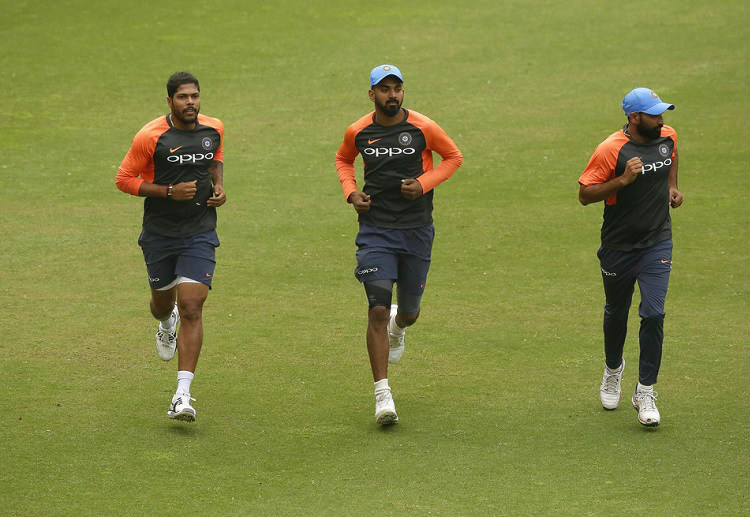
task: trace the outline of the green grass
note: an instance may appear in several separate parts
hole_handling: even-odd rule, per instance
[[[747,378],[750,338],[750,212],[748,208],[750,11],[745,2],[526,2],[315,2],[174,4],[147,2],[0,2],[0,88],[4,126],[0,149],[0,170],[5,186],[1,229],[0,394],[0,515],[477,515],[747,515],[750,511],[750,411]],[[466,164],[436,192],[436,244],[421,322],[410,331],[404,361],[389,373],[402,422],[388,431],[376,428],[364,337],[367,302],[353,277],[356,216],[343,201],[332,161],[347,125],[372,108],[366,97],[367,73],[382,61],[397,64],[406,75],[406,105],[437,120],[462,149]],[[596,255],[602,206],[581,207],[576,200],[577,179],[595,145],[625,121],[618,103],[633,86],[650,86],[678,107],[666,119],[680,134],[680,183],[686,205],[673,213],[675,260],[667,303],[666,341],[659,387],[663,424],[653,432],[640,427],[626,401],[614,413],[601,410],[597,395],[603,357],[601,339],[602,290]],[[155,355],[145,272],[137,243],[142,203],[115,190],[113,176],[137,129],[166,110],[164,82],[177,69],[190,69],[202,80],[203,112],[224,120],[227,203],[220,211],[219,266],[205,312],[205,343],[193,390],[200,419],[193,425],[169,422],[164,413],[174,386],[176,364],[162,364]],[[626,350],[625,391],[636,381],[637,295]]]

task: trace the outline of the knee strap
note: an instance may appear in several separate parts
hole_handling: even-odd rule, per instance
[[[364,282],[365,291],[368,299],[369,309],[379,306],[382,306],[390,309],[392,301],[393,280],[374,280],[369,282]]]

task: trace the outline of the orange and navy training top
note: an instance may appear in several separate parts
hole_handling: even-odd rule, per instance
[[[172,125],[170,117],[166,115],[149,122],[136,135],[128,152],[119,168],[116,178],[116,186],[124,192],[137,196],[141,185],[145,181],[164,186],[196,180],[197,191],[194,199],[182,201],[164,198],[146,197],[144,205],[143,228],[150,232],[170,237],[186,237],[198,234],[216,228],[216,210],[205,203],[212,196],[213,190],[210,173],[210,166],[213,161],[223,162],[223,141],[224,127],[220,120],[199,114],[194,130],[179,130]]]
[[[345,198],[357,190],[354,163],[357,154],[361,154],[364,162],[364,192],[372,197],[370,211],[359,215],[360,224],[388,228],[414,228],[432,224],[433,189],[452,175],[463,162],[462,154],[448,135],[431,119],[414,111],[406,111],[406,116],[402,122],[392,126],[384,126],[375,122],[375,113],[371,112],[347,128],[343,141],[336,156],[336,166]],[[423,195],[413,200],[405,199],[400,192],[402,179],[418,179],[423,189]],[[433,169],[432,150],[442,157],[442,162]]]
[[[625,131],[626,126],[611,135],[597,147],[579,179],[579,185],[587,186],[604,183],[623,174],[627,161],[635,157],[640,157],[643,164],[642,173],[632,182],[605,200],[601,239],[603,247],[623,251],[646,248],[672,238],[669,208],[669,173],[676,159],[677,137],[674,129],[664,124],[659,138],[643,144],[633,141]]]

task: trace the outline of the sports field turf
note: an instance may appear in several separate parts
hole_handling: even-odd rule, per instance
[[[0,93],[3,128],[0,149],[2,196],[0,316],[0,516],[461,515],[635,516],[750,515],[750,355],[749,65],[750,9],[746,1],[398,2],[313,1],[172,3],[150,2],[0,2]],[[434,118],[453,138],[465,156],[464,166],[435,193],[436,244],[421,320],[408,332],[405,358],[389,374],[401,422],[385,431],[374,424],[371,378],[365,351],[366,299],[353,277],[356,216],[342,197],[332,160],[348,125],[369,110],[367,73],[383,61],[399,65],[406,79],[406,106]],[[678,130],[683,207],[673,212],[675,255],[668,299],[664,356],[658,386],[662,425],[652,431],[639,425],[627,399],[637,377],[637,293],[632,307],[622,407],[610,413],[600,408],[602,287],[596,255],[602,205],[579,206],[576,182],[596,144],[625,122],[619,102],[634,86],[649,86],[678,108],[664,119]],[[185,68],[201,79],[204,112],[225,122],[225,186],[230,200],[219,212],[219,263],[204,314],[205,342],[193,389],[199,419],[193,424],[171,422],[164,416],[174,388],[176,365],[157,359],[143,258],[136,244],[143,203],[114,189],[114,175],[137,129],[167,110],[164,85],[169,74]]]

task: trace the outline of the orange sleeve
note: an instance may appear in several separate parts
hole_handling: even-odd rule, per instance
[[[409,121],[420,129],[425,136],[427,147],[423,156],[423,164],[426,172],[417,178],[425,194],[449,178],[463,164],[463,157],[460,151],[453,141],[438,124],[423,115],[411,111]],[[436,167],[432,168],[432,160],[431,151],[435,151],[442,158],[442,162]]]
[[[130,148],[118,170],[115,181],[117,188],[126,193],[137,196],[141,185],[145,181],[153,182],[154,170],[153,155],[158,138],[164,130],[150,123],[138,132],[134,138]]]
[[[675,130],[671,127],[665,124],[662,128],[662,135],[667,136],[672,138],[674,142],[674,146],[672,155],[672,159],[674,160],[677,152],[677,135]]]
[[[199,115],[198,119],[201,124],[211,127],[215,129],[219,132],[220,136],[220,142],[216,152],[214,154],[213,161],[224,162],[223,150],[224,130],[224,126],[221,120],[203,115]]]
[[[355,145],[355,139],[358,133],[372,122],[373,113],[370,113],[349,126],[345,132],[344,139],[336,155],[335,161],[337,172],[345,198],[348,202],[349,195],[357,190],[354,165],[354,161],[359,153]]]
[[[578,181],[581,186],[588,186],[605,183],[615,177],[615,172],[619,150],[622,146],[613,145],[611,140],[607,139],[597,147],[591,157],[587,166],[581,175]]]

